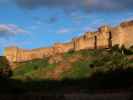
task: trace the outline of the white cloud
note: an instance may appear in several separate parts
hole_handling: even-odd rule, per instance
[[[21,28],[13,24],[0,24],[0,37],[6,37],[13,36],[19,34],[28,33],[28,32]]]

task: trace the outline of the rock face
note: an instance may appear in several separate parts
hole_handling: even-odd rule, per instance
[[[103,26],[98,29],[98,31],[94,32],[86,32],[83,36],[76,38],[72,39],[72,41],[67,43],[57,43],[52,46],[54,47],[48,48],[42,48],[30,50],[27,50],[21,49],[17,47],[10,47],[5,49],[5,54],[4,54],[9,61],[10,62],[21,62],[36,59],[41,59],[46,57],[55,56],[53,55],[64,53],[73,50],[73,51],[77,51],[85,49],[93,49],[106,48],[110,48],[115,45],[118,44],[120,46],[124,45],[124,46],[128,48],[129,47],[133,45],[133,21],[130,21],[122,23],[120,25],[115,27]]]

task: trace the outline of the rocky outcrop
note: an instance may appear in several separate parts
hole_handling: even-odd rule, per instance
[[[63,59],[62,55],[58,55],[56,56],[50,57],[48,61],[50,65],[51,64],[58,63],[63,61],[64,57]]]
[[[73,51],[77,51],[85,49],[93,49],[106,48],[110,48],[115,45],[117,44],[121,46],[124,45],[128,48],[129,47],[133,45],[133,21],[130,21],[122,23],[120,25],[115,27],[103,26],[98,29],[98,31],[94,32],[86,32],[84,35],[77,38],[72,39],[72,41],[67,43],[57,43],[52,46],[54,47],[48,48],[42,48],[30,50],[27,50],[21,49],[17,47],[9,47],[5,49],[5,54],[4,54],[9,61],[10,63],[15,62],[21,62],[36,59],[40,59],[53,56],[57,54],[59,54],[67,52],[73,50]]]

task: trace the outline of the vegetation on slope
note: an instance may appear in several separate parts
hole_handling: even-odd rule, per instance
[[[94,74],[100,72],[105,73],[110,71],[114,71],[118,69],[122,69],[133,68],[133,53],[132,48],[128,49],[128,50],[124,48],[125,47],[119,48],[117,45],[112,48],[113,49],[107,50],[108,49],[94,50],[90,50],[76,51],[78,52],[71,51],[62,55],[62,61],[57,63],[51,64],[48,63],[48,59],[36,60],[31,61],[29,62],[19,63],[17,69],[14,70],[13,75],[12,77],[15,79],[33,80],[48,79],[53,80],[53,79],[57,80],[64,79],[79,79],[91,77]]]

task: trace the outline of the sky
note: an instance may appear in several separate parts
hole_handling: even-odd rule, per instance
[[[124,21],[131,20],[133,19],[133,0],[0,0],[0,55],[3,55],[4,48],[13,46],[17,46],[21,48],[31,49],[36,48],[45,47],[49,47],[53,45],[54,43],[71,41],[72,38],[77,37],[84,34],[84,32],[91,31],[96,31],[98,27],[102,26],[103,25],[109,25],[113,27]]]

